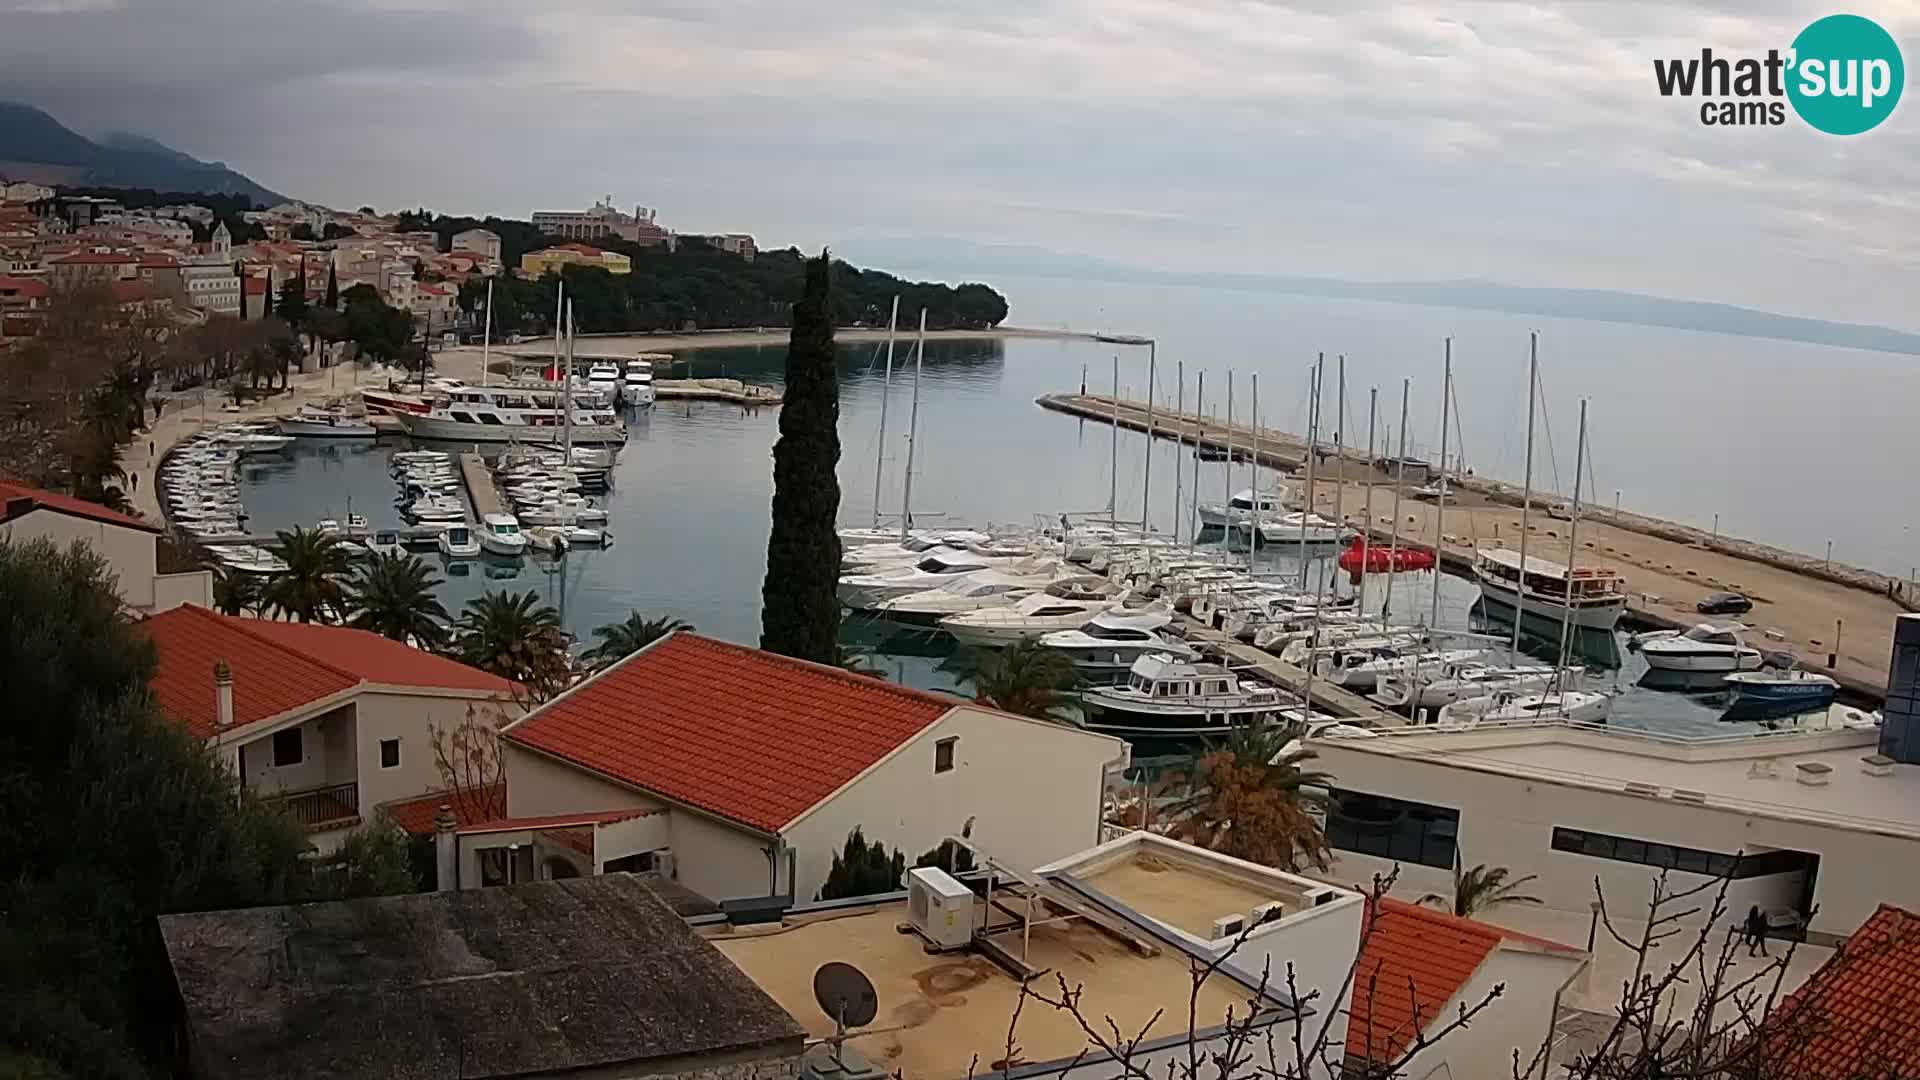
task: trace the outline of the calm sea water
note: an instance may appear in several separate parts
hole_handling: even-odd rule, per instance
[[[1894,392],[1868,393],[1880,359],[1844,352],[1816,379],[1806,369],[1831,350],[1584,323],[1539,325],[1562,487],[1570,487],[1574,396],[1592,395],[1595,470],[1601,490],[1622,489],[1628,506],[1702,522],[1722,503],[1722,529],[1811,549],[1833,528],[1838,558],[1873,547],[1902,552],[1901,499],[1848,498],[1832,480],[1843,458],[1848,482],[1892,472]],[[1348,350],[1350,432],[1364,432],[1365,385],[1392,386],[1392,422],[1397,423],[1399,378],[1416,378],[1408,430],[1414,452],[1438,447],[1439,336],[1452,332],[1467,459],[1480,472],[1517,476],[1524,432],[1525,320],[1423,308],[1142,289],[1103,288],[1109,312],[1083,310],[1060,282],[1016,286],[1016,321],[1157,333],[1160,319],[1190,329],[1161,338],[1159,396],[1172,396],[1174,361],[1208,369],[1208,403],[1216,403],[1232,366],[1243,411],[1250,372],[1260,372],[1264,422],[1303,431],[1308,365],[1320,343]],[[579,550],[561,563],[476,561],[443,565],[442,599],[451,610],[489,589],[537,590],[579,637],[632,611],[685,618],[709,635],[757,642],[777,411],[750,413],[722,404],[680,403],[636,413],[606,501],[616,543],[605,551]],[[1089,383],[1111,388],[1114,348],[1085,341],[1014,340],[929,345],[920,380],[912,507],[919,522],[1020,523],[1105,508],[1113,491],[1120,517],[1172,527],[1175,465],[1190,503],[1194,467],[1165,442],[1154,448],[1149,504],[1142,508],[1145,438],[1122,431],[1116,452],[1111,428],[1041,411],[1033,398]],[[246,468],[244,496],[256,529],[282,528],[355,509],[380,526],[400,525],[386,463],[399,442],[368,445],[299,444],[283,458],[257,459]],[[876,346],[841,347],[842,523],[872,524],[876,453],[882,459],[881,512],[898,513],[914,382],[909,349],[899,349],[890,397]],[[1601,685],[1624,687],[1619,723],[1715,731],[1716,699],[1642,689],[1640,660],[1605,639],[1585,644]],[[845,634],[899,681],[930,688],[963,688],[965,665],[941,640],[854,620]],[[690,352],[696,373],[779,385],[785,345]],[[1442,624],[1473,623],[1471,583],[1440,576]],[[1203,462],[1197,480],[1204,499],[1247,485],[1246,468]],[[1395,583],[1397,612],[1426,612],[1435,576],[1405,574]],[[1145,349],[1122,350],[1122,393],[1141,394],[1146,377]],[[1261,555],[1264,570],[1292,574],[1299,569],[1284,549]],[[1884,374],[1884,385],[1917,400],[1912,374]],[[1551,484],[1554,457],[1542,448],[1539,474]],[[1853,419],[1814,406],[1846,399]],[[890,423],[884,446],[877,435],[883,397]],[[1809,459],[1821,443],[1835,470]]]

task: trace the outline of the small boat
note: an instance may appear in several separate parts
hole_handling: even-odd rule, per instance
[[[1473,727],[1483,723],[1539,721],[1565,721],[1577,723],[1605,723],[1611,712],[1611,696],[1604,694],[1582,691],[1523,693],[1501,691],[1490,696],[1460,700],[1441,708],[1438,717],[1439,727]]]
[[[244,432],[217,432],[208,440],[216,444],[229,446],[242,455],[278,452],[291,445],[295,441],[291,435],[275,435],[248,431]]]
[[[305,438],[374,438],[378,430],[363,416],[352,414],[343,409],[320,409],[307,405],[295,413],[277,418],[277,428],[282,435]]]
[[[1264,721],[1285,722],[1299,712],[1299,700],[1277,687],[1261,681],[1242,678],[1222,665],[1179,660],[1164,652],[1138,657],[1121,686],[1087,688],[1081,696],[1087,714],[1082,723],[1089,730],[1126,737],[1170,737],[1221,736],[1236,728]]]
[[[1745,643],[1744,627],[1736,624],[1721,625],[1701,623],[1684,632],[1671,631],[1636,637],[1640,652],[1650,668],[1666,671],[1693,672],[1731,672],[1755,670],[1763,666],[1764,658],[1760,652]]]
[[[339,519],[329,518],[320,519],[315,530],[323,534],[357,540],[366,537],[370,531],[368,520],[364,514],[348,513],[343,524]]]
[[[497,555],[515,557],[524,554],[529,542],[528,537],[522,533],[518,522],[514,515],[492,513],[484,515],[479,533],[480,546],[487,551]]]
[[[1752,719],[1796,714],[1825,708],[1833,703],[1839,684],[1831,677],[1812,671],[1793,669],[1785,671],[1763,671],[1737,672],[1726,675],[1723,682],[1734,691],[1734,699],[1726,714],[1731,719]]]
[[[404,550],[399,531],[384,529],[376,531],[364,542],[367,549],[375,555],[400,555]]]
[[[481,546],[472,529],[464,524],[453,524],[442,530],[436,542],[438,548],[444,556],[454,559],[473,558],[480,554]]]

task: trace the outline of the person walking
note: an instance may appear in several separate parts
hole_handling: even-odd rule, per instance
[[[1756,904],[1752,905],[1745,921],[1744,932],[1749,948],[1749,956],[1768,956],[1766,948],[1766,940],[1768,929],[1768,922]]]

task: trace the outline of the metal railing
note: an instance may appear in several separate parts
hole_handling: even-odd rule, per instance
[[[289,816],[298,824],[310,830],[333,827],[359,820],[359,795],[357,781],[268,796],[265,801]]]

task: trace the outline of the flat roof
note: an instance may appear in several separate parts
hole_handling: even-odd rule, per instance
[[[1213,922],[1224,915],[1248,915],[1255,907],[1272,901],[1288,899],[1221,876],[1179,871],[1148,855],[1137,855],[1116,861],[1089,874],[1074,876],[1101,892],[1154,919],[1204,939],[1211,938]]]
[[[1377,731],[1374,740],[1318,740],[1320,754],[1350,752],[1414,758],[1445,765],[1739,812],[1920,840],[1920,766],[1895,765],[1890,776],[1865,774],[1862,759],[1877,753],[1878,731],[1843,728],[1694,739],[1552,722],[1483,726],[1462,732],[1415,727]],[[1801,783],[1797,766],[1805,763],[1825,765],[1826,784]]]
[[[918,936],[898,930],[908,914],[903,900],[868,908],[791,916],[784,928],[713,929],[711,942],[817,1037],[831,1034],[834,1026],[814,1001],[811,978],[822,963],[841,960],[862,970],[874,984],[880,1004],[875,1032],[848,1040],[882,1070],[916,1079],[964,1076],[977,1054],[979,1075],[1002,1067],[1009,1026],[1021,997],[1020,982],[978,952],[928,954]],[[1057,996],[1060,977],[1069,987],[1084,986],[1083,1012],[1096,1023],[1108,1016],[1131,1038],[1159,1012],[1147,1039],[1185,1035],[1191,982],[1188,955],[1168,948],[1147,957],[1081,918],[1032,927],[1027,963],[1044,972],[1033,985],[1037,992]],[[1030,1000],[1022,1011],[1015,1038],[1021,1065],[1071,1058],[1090,1044],[1072,1015]],[[1250,993],[1237,982],[1221,977],[1201,986],[1196,1024],[1201,1029],[1224,1023],[1229,1009],[1244,1017]],[[1018,933],[995,937],[1017,956],[1021,953]]]

